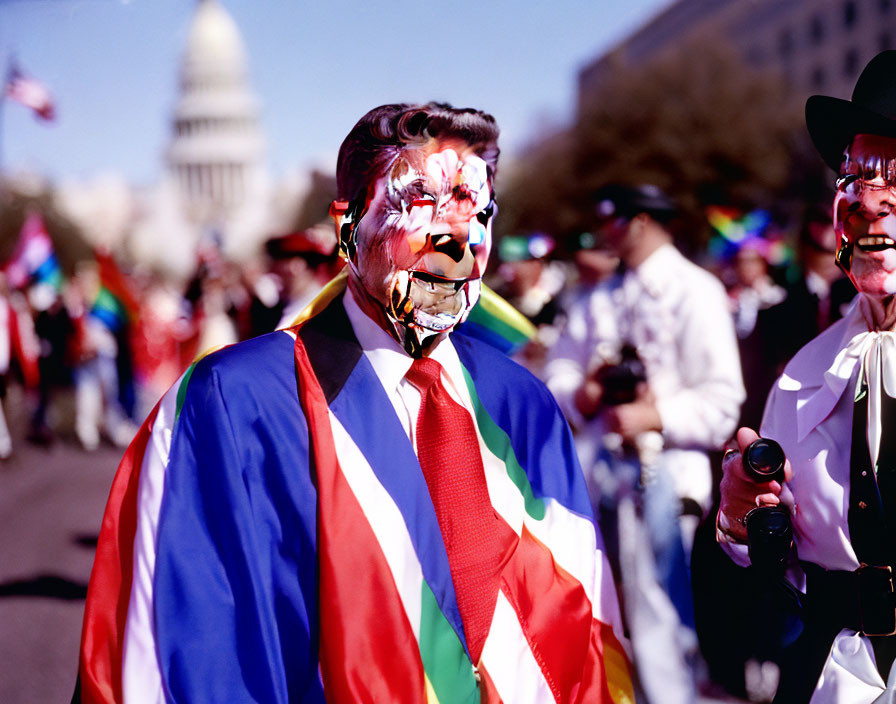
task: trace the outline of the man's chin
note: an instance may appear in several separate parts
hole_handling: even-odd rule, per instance
[[[851,275],[850,278],[857,291],[866,296],[879,299],[886,299],[896,294],[896,272],[889,272],[877,271],[873,273],[860,273],[856,276]]]

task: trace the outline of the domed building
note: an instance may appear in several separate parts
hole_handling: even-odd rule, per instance
[[[251,199],[264,195],[266,186],[265,147],[259,124],[259,108],[248,84],[246,53],[236,25],[231,17],[216,0],[200,0],[191,26],[180,70],[180,96],[174,112],[172,141],[167,154],[167,166],[178,187],[185,213],[193,223],[226,226]]]
[[[249,85],[247,54],[237,25],[218,0],[199,0],[189,30],[179,72],[179,92],[173,112],[171,138],[165,154],[165,175],[159,187],[148,195],[130,242],[134,257],[179,276],[188,275],[194,266],[196,247],[202,239],[214,239],[230,257],[241,258],[253,252],[272,229],[269,218],[272,187],[266,161],[266,147],[259,120],[260,107]]]

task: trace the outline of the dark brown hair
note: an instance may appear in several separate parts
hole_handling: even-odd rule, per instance
[[[499,130],[495,119],[487,113],[470,108],[455,108],[448,104],[431,102],[423,105],[405,104],[388,104],[372,109],[357,122],[340,146],[337,163],[337,191],[339,200],[353,201],[365,196],[368,186],[381,175],[404,148],[423,146],[430,138],[458,139],[470,145],[487,164],[489,178],[494,179],[499,152],[497,141]]]

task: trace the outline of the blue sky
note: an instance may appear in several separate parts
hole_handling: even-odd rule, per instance
[[[328,162],[355,121],[370,108],[385,102],[439,100],[486,109],[494,114],[502,128],[502,149],[511,154],[548,126],[566,123],[572,111],[578,67],[608,48],[668,4],[669,0],[458,0],[448,3],[360,0],[219,0],[238,23],[247,49],[252,86],[261,103],[272,173],[277,177],[290,170]],[[23,69],[49,86],[57,103],[57,121],[50,125],[36,121],[27,109],[6,100],[0,115],[0,168],[27,168],[57,180],[86,179],[103,172],[119,172],[137,186],[157,182],[169,136],[169,120],[177,95],[177,70],[196,0],[0,0],[0,58],[15,54]]]

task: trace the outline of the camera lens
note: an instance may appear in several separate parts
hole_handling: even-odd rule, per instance
[[[784,480],[784,471],[785,455],[779,444],[773,440],[763,438],[759,438],[748,446],[743,453],[743,467],[756,481],[767,481],[776,480],[780,482]]]
[[[749,553],[753,566],[765,570],[775,570],[783,566],[792,546],[793,532],[789,509],[782,506],[763,506],[754,509],[747,514],[745,523],[748,535]]]

